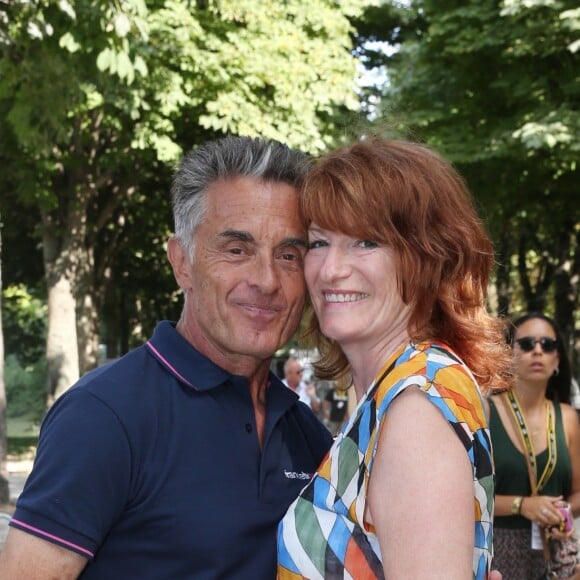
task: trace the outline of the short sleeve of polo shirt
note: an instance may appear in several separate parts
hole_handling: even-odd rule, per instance
[[[130,493],[131,467],[130,447],[124,429],[115,413],[103,402],[90,393],[73,388],[58,400],[49,411],[42,425],[34,467],[18,500],[11,526],[15,527],[78,553],[88,558],[92,558],[113,522],[123,510]]]

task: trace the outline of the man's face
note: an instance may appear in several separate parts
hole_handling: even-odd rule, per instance
[[[297,327],[303,310],[305,295],[303,260],[306,249],[306,234],[300,222],[298,192],[290,185],[279,182],[267,182],[251,177],[241,177],[215,182],[208,190],[207,213],[194,234],[195,248],[192,262],[175,240],[170,241],[169,256],[178,282],[186,296],[180,331],[198,350],[231,373],[252,360],[266,360],[291,337]]]

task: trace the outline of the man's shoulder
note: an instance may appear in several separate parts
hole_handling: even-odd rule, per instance
[[[142,346],[115,360],[96,368],[88,372],[58,398],[49,410],[46,423],[52,422],[56,416],[62,421],[67,417],[76,424],[83,416],[97,413],[100,417],[113,416],[119,418],[136,415],[137,409],[147,405],[153,407],[155,401],[151,398],[159,398],[155,394],[163,380],[157,365]]]
[[[142,384],[144,380],[156,380],[159,371],[155,371],[158,364],[150,365],[153,360],[143,345],[116,359],[108,362],[88,372],[70,389],[71,394],[76,391],[99,392],[108,388],[113,389],[116,393],[130,388],[138,383]]]

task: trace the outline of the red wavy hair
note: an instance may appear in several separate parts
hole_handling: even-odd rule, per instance
[[[307,176],[302,189],[301,204],[306,226],[313,222],[322,228],[386,244],[393,249],[396,257],[398,286],[402,300],[412,308],[408,331],[413,341],[439,340],[449,345],[463,360],[473,373],[483,391],[492,386],[505,387],[509,382],[510,355],[504,340],[504,322],[486,312],[485,304],[488,280],[494,261],[492,244],[479,219],[464,181],[448,162],[424,145],[406,141],[368,138],[349,147],[336,150],[321,159]],[[322,356],[314,366],[320,378],[341,380],[349,374],[348,362],[338,344],[324,337],[312,311],[307,330]]]

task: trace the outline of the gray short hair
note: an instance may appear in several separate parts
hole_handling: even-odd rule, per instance
[[[289,147],[278,141],[242,136],[229,136],[213,141],[206,142],[183,157],[175,173],[171,190],[172,203],[176,238],[192,258],[194,249],[193,236],[197,227],[203,219],[207,209],[206,193],[209,186],[217,180],[247,176],[260,178],[265,181],[284,182],[299,189],[309,168],[309,162],[306,155]]]

